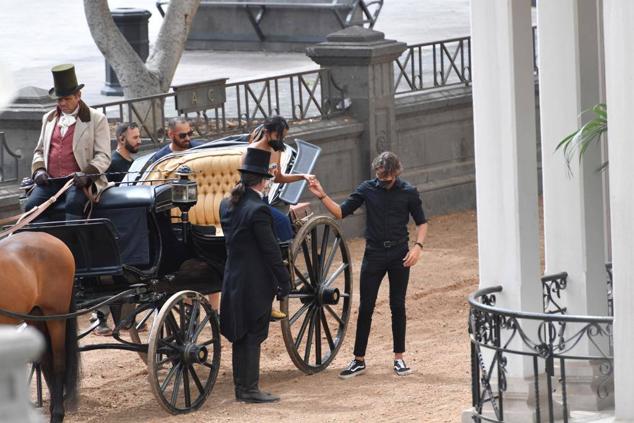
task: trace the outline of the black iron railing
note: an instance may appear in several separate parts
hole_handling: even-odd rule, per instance
[[[395,61],[394,69],[395,73],[395,95],[417,91],[421,91],[451,86],[470,85],[472,80],[471,69],[471,39],[468,35],[464,37],[455,38],[439,41],[417,44],[408,46],[406,51]],[[533,64],[535,75],[538,71],[537,27],[533,26],[532,30],[533,42]]]
[[[20,150],[12,151],[7,143],[6,137],[4,132],[0,132],[0,184],[18,181],[19,173],[19,165],[22,155]]]
[[[510,359],[517,360],[529,358],[532,362],[532,376],[530,381],[534,393],[535,422],[561,420],[568,422],[571,410],[568,399],[566,371],[566,365],[572,361],[588,362],[598,367],[601,376],[593,385],[599,398],[610,396],[613,367],[613,359],[609,343],[613,322],[611,317],[582,316],[520,312],[496,307],[496,294],[502,293],[502,287],[498,286],[478,290],[470,296],[469,331],[471,342],[473,422],[504,422],[504,395],[508,391],[507,366]],[[584,351],[594,351],[591,355]]]
[[[543,300],[543,312],[550,314],[566,314],[567,308],[561,305],[561,292],[565,290],[567,286],[567,271],[552,275],[547,275],[541,278],[543,294],[542,296]]]
[[[342,90],[334,82],[328,69],[320,69],[312,71],[301,72],[226,84],[226,101],[219,106],[186,113],[200,137],[209,137],[248,130],[270,115],[279,114],[294,122],[312,119],[329,118],[343,112],[349,103]],[[145,136],[157,143],[165,140],[167,120],[179,114],[176,108],[176,92],[170,91],[169,93],[99,104],[92,106],[102,110],[108,117],[110,121],[136,121],[142,129]],[[210,87],[218,82],[210,81]],[[204,89],[204,82],[198,85]]]

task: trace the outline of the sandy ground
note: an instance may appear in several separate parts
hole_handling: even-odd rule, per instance
[[[159,407],[149,387],[145,365],[135,353],[116,351],[98,351],[82,353],[83,374],[80,409],[68,415],[67,422],[213,422],[282,422],[291,421],[326,422],[377,421],[456,422],[470,403],[469,347],[466,329],[468,307],[466,296],[477,287],[477,251],[475,213],[470,211],[433,218],[422,258],[412,271],[408,293],[408,331],[406,361],[416,371],[408,377],[397,377],[392,370],[392,342],[387,283],[382,285],[378,300],[367,355],[368,373],[349,380],[340,380],[337,375],[350,359],[354,338],[358,297],[358,273],[364,246],[363,239],[353,239],[350,244],[354,265],[354,311],[342,349],[329,368],[319,374],[308,376],[296,369],[287,354],[278,324],[272,324],[269,338],[263,346],[260,386],[281,396],[281,402],[270,405],[249,405],[234,401],[229,342],[224,341],[220,373],[212,394],[200,410],[186,416],[170,416]],[[92,334],[86,342],[103,341]]]

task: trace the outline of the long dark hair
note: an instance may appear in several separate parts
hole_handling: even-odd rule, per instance
[[[245,193],[247,188],[257,185],[265,178],[259,175],[248,173],[242,173],[240,182],[232,189],[230,194],[231,198],[231,203],[234,207],[240,202]]]
[[[254,129],[251,135],[251,142],[256,142],[262,139],[264,135],[265,131],[270,134],[276,132],[278,136],[283,137],[284,131],[289,129],[289,125],[284,117],[278,115],[274,115],[265,119],[263,123]]]

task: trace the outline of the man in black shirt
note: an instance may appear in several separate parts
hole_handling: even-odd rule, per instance
[[[427,229],[427,225],[420,197],[416,188],[398,177],[402,169],[400,161],[394,153],[382,152],[372,163],[377,178],[362,182],[351,195],[340,206],[328,196],[317,180],[311,182],[309,188],[336,218],[341,219],[352,214],[364,203],[366,207],[366,247],[361,268],[360,283],[360,301],[354,350],[354,360],[340,373],[340,377],[345,379],[364,373],[366,369],[364,358],[371,326],[372,316],[379,288],[386,273],[388,274],[390,290],[389,295],[392,320],[394,359],[394,372],[401,377],[412,372],[404,361],[406,323],[405,298],[408,283],[410,267],[417,263],[421,253]],[[410,214],[417,226],[416,240],[410,249],[408,243],[408,224]]]
[[[107,177],[109,182],[114,182],[119,183],[125,176],[134,160],[132,155],[138,152],[141,145],[140,129],[134,121],[129,123],[119,123],[115,131],[117,142],[117,148],[112,154],[112,160],[109,168]]]

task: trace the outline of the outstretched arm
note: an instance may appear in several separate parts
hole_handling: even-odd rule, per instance
[[[320,199],[322,203],[331,214],[337,219],[343,219],[343,214],[340,205],[333,200],[328,196],[318,180],[316,179],[311,180],[309,185],[309,189],[314,195]]]

